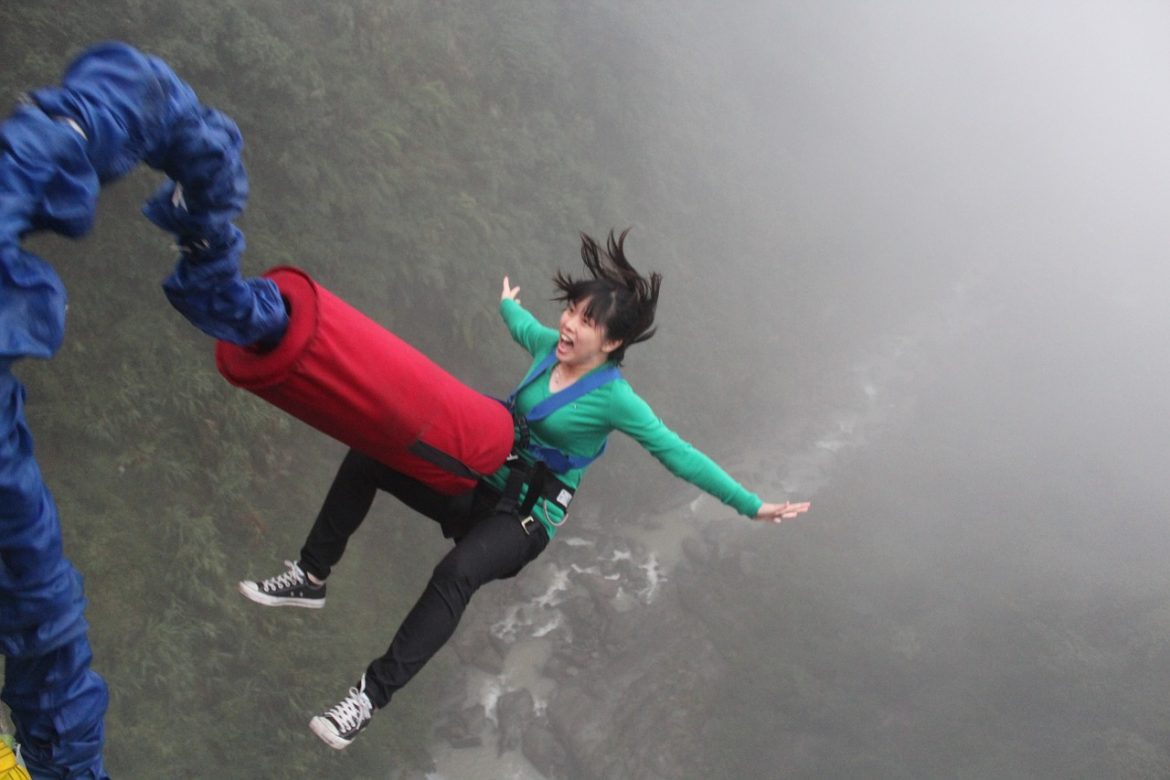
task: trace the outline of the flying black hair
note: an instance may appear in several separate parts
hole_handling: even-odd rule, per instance
[[[589,235],[581,233],[581,256],[591,278],[577,279],[558,271],[553,281],[560,292],[552,299],[566,303],[575,303],[587,300],[585,316],[605,328],[605,339],[621,341],[621,345],[608,356],[610,362],[620,366],[627,348],[650,338],[657,332],[653,325],[662,279],[661,273],[652,273],[647,277],[640,275],[627,259],[624,252],[624,241],[631,228],[627,228],[617,237],[610,231],[604,249]]]

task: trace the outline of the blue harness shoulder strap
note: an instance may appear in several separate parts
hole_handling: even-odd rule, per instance
[[[516,399],[519,393],[530,384],[556,361],[555,349],[534,365],[507,398],[505,402],[506,406],[510,409],[514,409]]]
[[[608,366],[602,369],[594,371],[578,380],[568,387],[551,395],[535,405],[525,417],[530,422],[542,420],[561,408],[590,392],[621,377],[620,370],[615,366]],[[592,456],[585,456],[569,454],[555,448],[529,444],[528,451],[544,462],[555,473],[561,473],[586,466],[604,453],[606,446],[604,442],[600,449]],[[534,366],[507,399],[507,406],[514,411],[516,396],[556,362],[555,349]]]

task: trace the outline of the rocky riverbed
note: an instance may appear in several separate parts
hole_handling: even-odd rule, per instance
[[[742,553],[733,552],[723,523],[701,524],[689,519],[664,563],[661,547],[625,537],[582,517],[571,530],[564,530],[541,558],[515,580],[483,589],[450,644],[462,663],[463,675],[447,690],[449,715],[436,726],[432,780],[486,775],[524,780],[594,777],[692,778],[701,761],[705,704],[724,674],[725,662],[711,641],[702,611],[719,608],[703,599],[701,582],[716,568],[742,566]]]

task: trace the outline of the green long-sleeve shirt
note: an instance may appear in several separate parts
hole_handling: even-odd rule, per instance
[[[711,459],[684,440],[662,422],[647,403],[637,395],[625,379],[619,378],[593,390],[541,420],[531,423],[530,434],[535,442],[570,454],[589,456],[599,451],[610,431],[617,430],[630,436],[657,459],[673,474],[705,491],[745,516],[754,517],[762,504],[761,499],[744,488]],[[534,357],[533,365],[555,348],[559,337],[558,331],[545,326],[514,300],[503,299],[499,310],[514,340]],[[519,411],[526,414],[537,404],[552,394],[549,389],[550,368],[521,391],[516,400]],[[551,539],[564,519],[561,509],[553,503],[538,502],[533,514],[545,527]],[[557,476],[575,490],[585,472],[583,467]],[[502,490],[509,470],[505,466],[485,479],[494,487]]]

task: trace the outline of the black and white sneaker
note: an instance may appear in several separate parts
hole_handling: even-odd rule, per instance
[[[306,608],[321,608],[325,605],[326,587],[324,583],[317,585],[312,584],[297,562],[285,561],[288,571],[261,581],[240,581],[237,588],[243,596],[255,602],[267,606],[294,606]]]
[[[364,673],[358,686],[350,689],[348,695],[339,703],[322,714],[312,718],[309,724],[310,729],[321,739],[332,748],[340,750],[348,746],[358,734],[370,724],[374,708],[365,692],[366,678]]]

